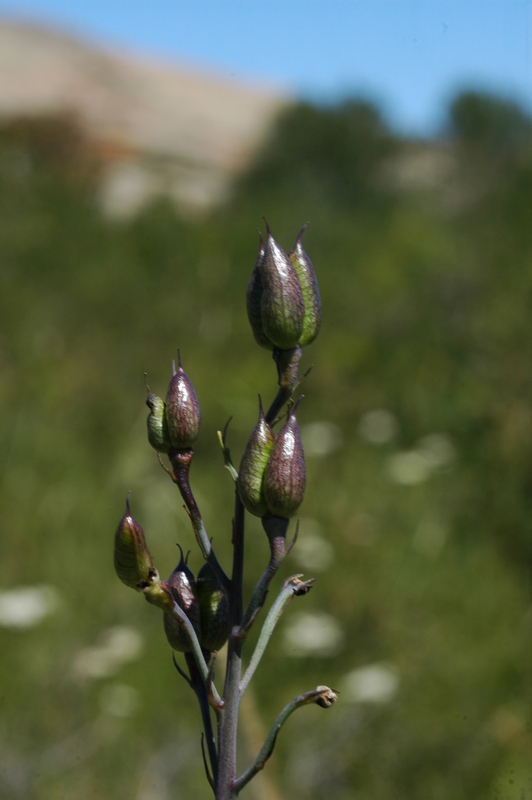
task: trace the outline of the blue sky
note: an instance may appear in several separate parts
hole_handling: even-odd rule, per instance
[[[212,68],[234,78],[257,80],[315,100],[330,101],[354,93],[376,101],[392,124],[403,133],[431,133],[442,124],[445,104],[460,88],[471,87],[495,92],[518,100],[532,113],[532,0],[268,0],[267,4],[253,0],[15,0],[0,0],[0,13],[53,22],[102,42]]]

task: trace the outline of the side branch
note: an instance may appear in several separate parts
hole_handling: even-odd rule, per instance
[[[328,708],[337,701],[337,693],[333,690],[326,686],[319,686],[315,689],[299,696],[286,706],[277,717],[262,747],[253,764],[233,784],[233,790],[237,795],[245,785],[263,768],[273,752],[279,731],[290,715],[296,710],[302,706],[315,703],[323,708]]]
[[[257,644],[253,653],[251,659],[240,684],[240,694],[243,695],[256,670],[275,627],[285,609],[294,597],[303,595],[308,593],[312,587],[314,579],[302,582],[299,575],[294,575],[286,580],[282,589],[271,608],[262,627]]]
[[[204,684],[213,700],[215,710],[219,711],[223,706],[223,701],[220,697],[213,683],[211,674],[204,657],[195,629],[183,610],[179,606],[174,599],[166,582],[160,580],[143,590],[143,594],[148,602],[161,608],[163,612],[173,617],[184,630],[187,635],[193,656]]]
[[[242,622],[241,634],[243,637],[251,625],[265,602],[269,585],[282,563],[288,551],[286,545],[286,533],[289,523],[289,519],[267,515],[261,519],[263,527],[267,534],[270,546],[270,558],[267,567],[257,582]]]
[[[190,518],[197,542],[205,559],[210,565],[224,589],[229,592],[231,582],[221,566],[215,554],[205,528],[200,511],[191,489],[189,481],[189,469],[193,454],[192,449],[182,451],[170,451],[169,456],[172,467],[171,478],[178,487]]]

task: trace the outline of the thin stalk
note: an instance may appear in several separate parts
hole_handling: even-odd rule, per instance
[[[291,714],[302,706],[315,703],[323,708],[329,708],[337,699],[337,694],[327,686],[320,686],[315,689],[296,698],[283,709],[276,719],[266,739],[264,744],[252,765],[234,783],[235,797],[248,782],[263,768],[273,752],[278,734],[281,728]]]
[[[199,508],[192,492],[189,481],[189,469],[193,454],[193,449],[183,451],[170,451],[169,456],[172,467],[172,479],[178,487],[190,518],[197,542],[205,559],[209,563],[225,590],[228,591],[230,587],[230,581],[217,559],[206,531]]]
[[[168,586],[165,581],[160,581],[147,588],[143,592],[147,601],[161,608],[163,612],[171,615],[186,632],[194,659],[197,665],[199,672],[207,690],[211,694],[215,709],[223,708],[223,703],[213,683],[211,674],[204,657],[195,629],[183,610],[179,606],[172,596]]]
[[[230,608],[231,632],[229,637],[225,684],[224,689],[224,708],[219,719],[219,736],[218,779],[216,785],[216,800],[235,800],[237,795],[233,788],[236,777],[236,758],[238,717],[240,702],[240,681],[242,666],[242,642],[235,634],[240,630],[243,613],[243,571],[244,549],[244,508],[237,491],[235,491],[235,512],[233,522],[233,565],[229,596]]]
[[[258,612],[265,603],[269,585],[282,563],[286,554],[286,533],[289,523],[288,519],[268,515],[262,518],[262,524],[267,534],[270,545],[270,560],[264,572],[259,579],[253,592],[242,623],[243,631],[255,619]]]
[[[243,695],[252,677],[256,670],[275,627],[285,609],[293,598],[307,593],[312,587],[314,579],[308,581],[302,582],[298,574],[287,579],[281,591],[275,601],[272,605],[263,625],[254,651],[240,684],[240,694]]]
[[[205,735],[213,779],[216,784],[218,766],[218,757],[212,724],[211,711],[207,690],[194,658],[188,652],[185,657],[190,673],[191,684],[199,703]]]

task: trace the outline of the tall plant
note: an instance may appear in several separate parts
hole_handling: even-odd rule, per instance
[[[205,563],[195,578],[182,552],[180,561],[166,582],[161,579],[149,553],[142,528],[131,513],[128,497],[125,513],[115,533],[114,565],[120,581],[144,595],[147,601],[163,610],[164,631],[173,650],[184,654],[186,669],[174,659],[177,670],[195,692],[200,707],[204,729],[202,748],[207,778],[217,800],[234,799],[265,764],[273,752],[280,728],[294,710],[311,702],[328,709],[337,699],[336,692],[324,685],[297,697],[278,714],[258,755],[245,772],[237,776],[237,730],[240,703],[281,614],[293,598],[307,594],[314,582],[295,574],[286,580],[265,619],[254,651],[245,666],[242,657],[247,635],[263,608],[271,581],[296,540],[287,543],[287,530],[304,497],[306,481],[305,460],[296,416],[299,403],[291,398],[301,379],[298,373],[303,347],[316,339],[321,321],[321,303],[314,269],[302,246],[303,227],[289,255],[277,244],[267,226],[266,241],[261,236],[258,257],[247,288],[247,312],[256,343],[272,351],[278,374],[278,393],[265,414],[259,399],[259,418],[246,446],[238,472],[234,467],[226,441],[226,431],[218,433],[225,464],[235,483],[235,506],[232,527],[233,561],[230,575],[224,570],[214,551],[189,482],[189,471],[200,426],[200,407],[195,391],[178,358],[164,401],[148,390],[148,439],[163,466],[179,490]],[[246,511],[260,518],[270,546],[270,558],[246,605],[243,596],[244,554],[244,524]],[[227,661],[223,693],[216,689],[214,671],[216,654],[227,641]],[[163,463],[162,454],[168,457],[169,467]]]

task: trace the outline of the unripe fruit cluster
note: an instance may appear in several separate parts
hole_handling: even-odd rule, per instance
[[[302,247],[302,236],[306,226],[300,231],[293,250],[288,254],[276,243],[267,225],[267,235],[265,244],[261,236],[258,257],[247,288],[247,312],[254,336],[258,344],[265,348],[287,350],[309,344],[317,337],[321,323],[321,303],[318,285],[312,264]]]
[[[201,646],[206,651],[211,652],[219,650],[227,641],[229,629],[229,611],[227,595],[220,585],[210,565],[206,562],[200,570],[196,579],[181,552],[181,559],[169,578],[168,582],[173,598],[192,623]],[[190,651],[187,635],[176,619],[168,614],[164,614],[164,628],[169,643],[174,650],[182,652]]]
[[[201,419],[201,413],[198,399],[192,383],[184,371],[178,353],[178,366],[173,365],[173,375],[169,384],[165,402],[153,393],[149,392],[146,403],[150,410],[147,422],[149,443],[160,453],[190,449],[198,436]]]
[[[302,444],[296,417],[297,405],[292,408],[285,423],[276,436],[264,416],[262,405],[260,405],[259,420],[251,435],[242,458],[237,484],[240,497],[245,508],[255,516],[263,517],[268,514],[285,518],[290,518],[296,513],[303,499],[306,485],[306,471]]]

